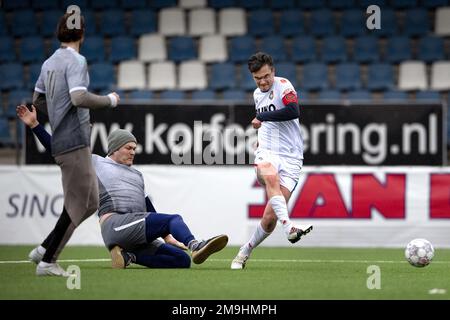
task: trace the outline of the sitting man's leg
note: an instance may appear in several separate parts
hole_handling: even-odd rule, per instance
[[[186,252],[181,249],[169,244],[163,242],[158,240],[154,240],[148,247],[138,248],[131,250],[130,252],[134,257],[134,263],[151,268],[189,268],[191,263],[190,256]]]

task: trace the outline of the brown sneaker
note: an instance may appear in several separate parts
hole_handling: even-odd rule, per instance
[[[123,249],[118,246],[116,246],[110,251],[112,263],[112,268],[115,269],[123,269],[127,267],[131,262],[131,258]]]
[[[196,264],[200,264],[204,262],[210,255],[223,249],[226,245],[228,241],[228,235],[221,235],[205,240],[198,243],[192,250],[192,261]]]

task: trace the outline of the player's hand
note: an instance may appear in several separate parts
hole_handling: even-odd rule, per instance
[[[261,123],[263,123],[256,118],[254,118],[251,123],[254,129],[257,129],[261,127]]]
[[[183,250],[188,250],[188,248],[182,243],[178,241],[170,234],[165,237],[164,236],[164,241],[169,244],[170,244]]]
[[[17,115],[25,124],[31,128],[35,128],[39,123],[37,120],[37,114],[36,109],[33,104],[31,107],[31,111],[24,105],[20,105],[16,107],[16,111]]]
[[[111,92],[113,93],[108,94],[108,98],[109,97],[111,101],[111,105],[112,107],[116,107],[119,103],[120,99],[120,96],[115,92]]]

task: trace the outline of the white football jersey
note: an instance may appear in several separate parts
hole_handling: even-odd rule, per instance
[[[291,157],[299,159],[303,159],[303,140],[301,134],[299,118],[293,120],[276,122],[274,121],[263,121],[258,131],[258,149],[267,150],[282,156]],[[258,87],[253,94],[257,114],[261,112],[279,110],[286,107],[283,102],[283,98],[288,97],[297,99],[297,95],[295,90],[289,80],[279,77],[275,77],[272,88],[266,92],[262,92]]]

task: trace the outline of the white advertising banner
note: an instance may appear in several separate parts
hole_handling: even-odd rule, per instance
[[[291,216],[296,224],[312,223],[315,229],[296,246],[403,247],[414,238],[427,238],[437,247],[450,247],[450,168],[428,167],[306,167],[288,205]],[[224,233],[229,235],[229,245],[241,245],[248,240],[262,215],[266,201],[264,190],[256,181],[252,166],[135,166],[144,174],[147,191],[159,213],[180,213],[197,239]],[[60,170],[57,166],[0,166],[0,244],[36,244],[41,242],[54,226],[63,206]],[[69,244],[103,245],[97,217],[93,216],[84,222],[75,232]],[[269,246],[292,246],[285,238],[279,226],[263,244]]]

